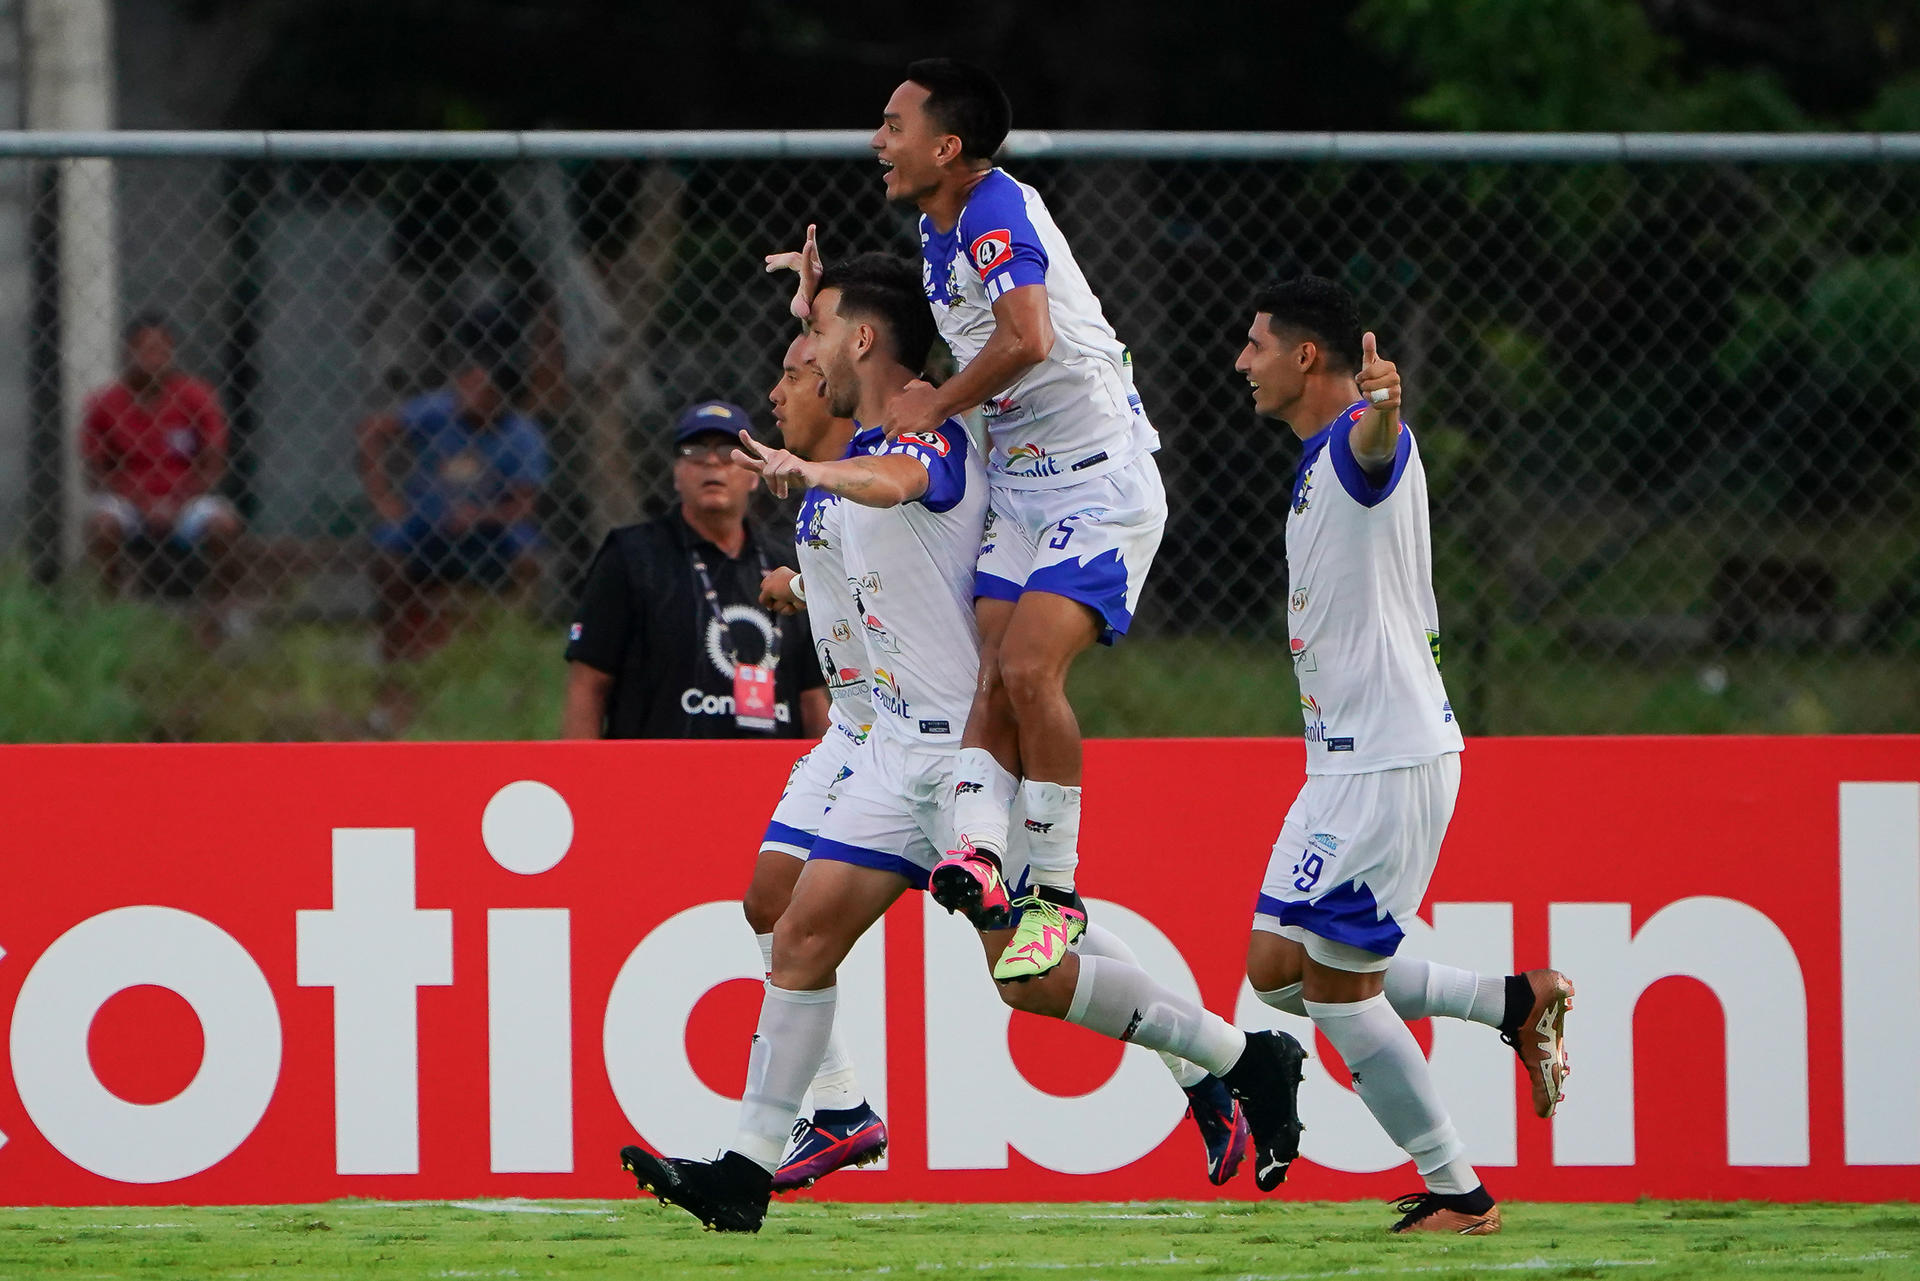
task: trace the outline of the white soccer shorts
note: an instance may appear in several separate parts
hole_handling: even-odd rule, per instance
[[[1110,645],[1128,630],[1146,578],[1162,538],[1167,515],[1166,496],[1155,459],[1149,452],[1113,472],[1061,488],[1019,489],[996,485],[990,488],[990,506],[977,565],[975,592],[979,597],[1012,601],[1027,591],[1044,591],[1078,601],[1093,609],[1103,622],[1101,640]]]
[[[1457,798],[1460,779],[1459,753],[1451,753],[1419,765],[1359,774],[1309,776],[1287,815],[1273,850],[1258,900],[1253,927],[1300,941],[1316,962],[1353,973],[1385,970],[1405,934],[1400,923],[1414,916],[1424,899]]]
[[[824,815],[833,803],[835,788],[851,774],[850,763],[867,732],[864,728],[842,719],[836,710],[830,725],[822,740],[795,762],[759,847],[804,859],[816,841]]]

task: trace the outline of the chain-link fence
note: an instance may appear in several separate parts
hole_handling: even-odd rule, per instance
[[[865,248],[917,249],[910,218],[889,208],[858,138],[312,138],[303,155],[256,135],[113,143],[154,153],[85,159],[17,134],[0,141],[0,334],[0,508],[0,738],[546,737],[557,727],[565,621],[598,538],[669,503],[668,425],[681,405],[723,396],[762,412],[793,322],[760,259],[819,221],[828,258]],[[1920,437],[1920,149],[1909,139],[1801,140],[1094,138],[1017,136],[1007,166],[1041,189],[1124,341],[1163,448],[1172,517],[1132,640],[1083,662],[1075,697],[1090,733],[1297,733],[1285,640],[1283,522],[1297,448],[1284,431],[1252,417],[1233,366],[1257,284],[1286,258],[1349,282],[1402,373],[1430,474],[1447,681],[1469,733],[1920,730]],[[509,564],[427,585],[392,578],[384,525],[440,519],[412,487],[397,408],[457,383],[474,364],[534,429],[533,506]],[[131,476],[102,406],[166,353],[151,329],[173,336],[173,362],[212,394],[168,410],[187,447]],[[211,414],[224,424],[224,459],[202,454]]]

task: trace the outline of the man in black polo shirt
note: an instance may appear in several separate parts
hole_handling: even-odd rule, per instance
[[[828,724],[828,702],[806,618],[770,615],[759,603],[761,577],[774,566],[795,564],[790,543],[754,531],[744,515],[759,478],[731,461],[739,430],[752,428],[746,411],[728,402],[708,401],[684,410],[673,433],[673,481],[681,506],[660,519],[612,530],[591,565],[565,654],[570,666],[561,736],[569,738],[800,738],[821,736]]]

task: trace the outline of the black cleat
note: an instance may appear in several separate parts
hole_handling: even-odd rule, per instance
[[[1500,1232],[1502,1226],[1500,1209],[1482,1184],[1469,1193],[1454,1195],[1424,1191],[1399,1198],[1394,1207],[1404,1215],[1390,1230],[1398,1234],[1417,1232],[1439,1232],[1462,1235],[1488,1235]]]
[[[1272,1191],[1286,1180],[1289,1167],[1298,1156],[1302,1126],[1298,1112],[1298,1095],[1306,1053],[1297,1040],[1281,1031],[1246,1032],[1246,1048],[1239,1062],[1221,1078],[1240,1101],[1253,1137],[1256,1186],[1262,1191]]]
[[[641,1190],[650,1193],[664,1205],[676,1206],[692,1214],[710,1231],[759,1232],[770,1201],[772,1176],[754,1161],[730,1150],[713,1162],[658,1157],[635,1144],[620,1149],[622,1167],[634,1175]]]

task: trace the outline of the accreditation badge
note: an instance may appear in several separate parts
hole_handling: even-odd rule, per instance
[[[743,664],[736,665],[733,692],[736,724],[743,728],[766,731],[776,728],[775,675],[770,667],[762,664]]]

